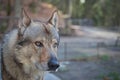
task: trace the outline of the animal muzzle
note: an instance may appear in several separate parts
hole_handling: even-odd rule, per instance
[[[49,71],[56,71],[60,65],[59,64],[58,60],[54,57],[50,58],[50,60],[48,61],[48,65]]]

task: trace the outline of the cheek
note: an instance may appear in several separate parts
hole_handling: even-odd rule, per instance
[[[57,56],[57,46],[56,48],[52,48],[52,50]]]
[[[56,46],[55,51],[57,54],[57,48]]]

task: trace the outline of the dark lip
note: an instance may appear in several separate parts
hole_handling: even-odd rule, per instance
[[[56,72],[56,70],[50,69],[46,70],[52,72]]]
[[[44,70],[40,69],[39,68],[36,64],[36,68],[41,71],[45,71],[52,72],[56,72],[58,68],[54,70],[55,69],[48,69]]]

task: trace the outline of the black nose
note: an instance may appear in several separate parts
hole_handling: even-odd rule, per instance
[[[51,58],[48,63],[49,70],[55,71],[59,66],[59,64],[56,58]]]

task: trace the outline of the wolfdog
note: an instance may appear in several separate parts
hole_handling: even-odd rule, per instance
[[[44,78],[44,73],[48,71],[55,71],[58,69],[59,65],[59,63],[57,57],[57,50],[59,43],[58,24],[58,14],[57,10],[54,11],[48,21],[44,22],[36,21],[30,18],[30,17],[26,11],[25,9],[22,9],[21,17],[18,23],[18,28],[11,31],[7,34],[5,36],[3,45],[2,50],[2,79],[5,80],[43,80]]]

